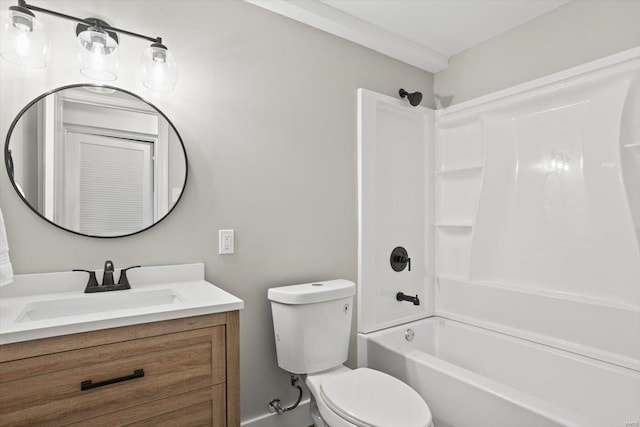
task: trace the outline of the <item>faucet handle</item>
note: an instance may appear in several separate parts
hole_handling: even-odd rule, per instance
[[[127,271],[128,270],[141,267],[140,265],[136,266],[132,266],[127,268],[121,269],[120,277],[118,281],[118,285],[123,285],[124,289],[131,289],[127,274],[126,275]]]
[[[96,278],[96,274],[95,271],[86,270],[82,269],[74,269],[71,271],[78,272],[84,272],[89,273],[89,279],[86,286],[85,290],[85,294],[91,291],[89,289],[93,288],[97,288],[99,286]]]

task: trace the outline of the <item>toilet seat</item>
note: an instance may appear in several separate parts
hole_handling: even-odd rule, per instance
[[[431,425],[432,417],[428,406],[417,392],[401,381],[387,374],[367,368],[354,369],[324,378],[320,384],[320,397],[329,408],[343,419],[359,427],[427,427]]]

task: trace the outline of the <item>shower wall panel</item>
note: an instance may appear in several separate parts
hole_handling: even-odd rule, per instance
[[[635,369],[640,367],[640,49],[634,49],[577,68],[436,112],[436,216],[435,221],[436,313],[509,332]]]
[[[358,89],[358,166],[359,200],[358,331],[366,332],[433,315],[433,231],[431,225],[433,221],[433,110],[422,107],[411,107],[408,102],[363,89]],[[397,245],[405,248],[411,261],[402,271],[393,271],[390,262],[391,252]],[[420,305],[395,299],[398,292],[412,296],[419,295]]]

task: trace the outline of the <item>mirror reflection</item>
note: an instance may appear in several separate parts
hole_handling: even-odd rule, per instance
[[[12,124],[5,147],[6,166],[14,187],[24,201],[38,214],[59,227],[84,235],[98,237],[116,237],[132,234],[148,228],[161,220],[171,211],[182,195],[187,175],[186,153],[179,135],[169,120],[155,107],[129,92],[103,86],[75,85],[56,90],[37,99],[24,109]]]

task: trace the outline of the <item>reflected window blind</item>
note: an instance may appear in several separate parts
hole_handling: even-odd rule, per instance
[[[144,153],[139,150],[92,144],[80,144],[80,232],[92,235],[104,236],[126,234],[135,232],[144,227],[144,178],[143,174],[145,158]]]

